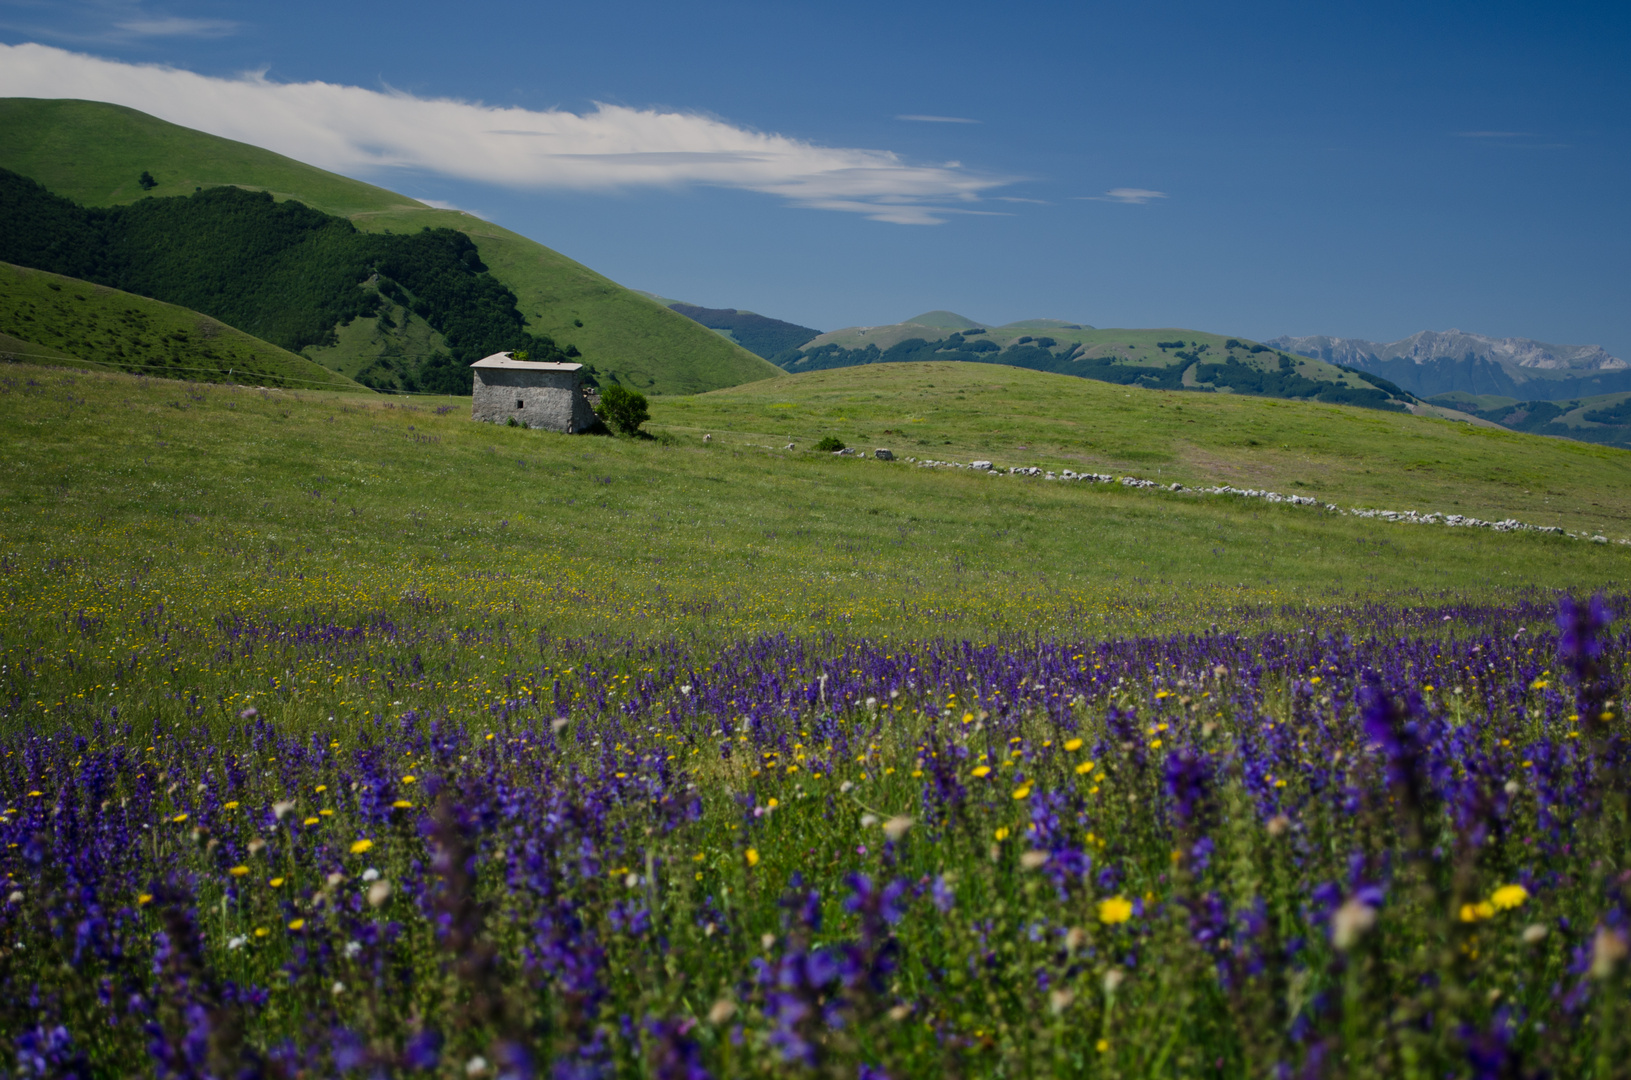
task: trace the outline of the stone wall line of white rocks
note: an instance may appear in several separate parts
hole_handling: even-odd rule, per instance
[[[1055,472],[1035,467],[1002,468],[985,459],[966,463],[908,458],[903,459],[922,468],[964,469],[992,476],[1029,477],[1052,481],[1068,481],[1109,484],[1118,483],[1125,487],[1204,495],[1222,495],[1260,499],[1271,503],[1318,508],[1339,515],[1401,523],[1489,529],[1498,532],[1532,532],[1555,535],[1602,544],[1611,542],[1606,536],[1570,532],[1560,527],[1533,525],[1510,518],[1497,521],[1488,521],[1459,514],[1425,513],[1356,507],[1345,508],[1307,496],[1284,494],[1266,490],[1238,488],[1224,485],[1191,489],[1177,483],[1164,484],[1142,478],[1092,473],[1079,473],[1066,469]],[[1631,547],[1631,539],[1622,538],[1612,542]],[[875,455],[884,460],[893,459],[886,450]]]

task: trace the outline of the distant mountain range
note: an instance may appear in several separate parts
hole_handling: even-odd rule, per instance
[[[1631,365],[1596,345],[1558,345],[1520,338],[1496,338],[1452,329],[1444,332],[1424,331],[1388,344],[1327,336],[1279,337],[1265,343],[1299,355],[1375,373],[1423,398],[1449,393],[1502,396],[1525,400],[1559,401],[1631,390]]]
[[[937,309],[891,325],[850,327],[821,334],[772,357],[772,361],[790,374],[883,363],[962,361],[1053,372],[1124,385],[1178,391],[1219,392],[1356,405],[1389,410],[1444,415],[1375,374],[1289,353],[1257,342],[1186,329],[1104,329],[1056,319],[1031,319],[995,327],[952,312]]]

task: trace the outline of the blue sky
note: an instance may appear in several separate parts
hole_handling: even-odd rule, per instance
[[[343,4],[93,0],[0,0],[0,42],[68,51],[32,54],[25,91],[41,96],[113,96],[152,63],[225,80],[248,96],[232,112],[233,134],[422,197],[477,211],[632,286],[708,305],[742,307],[823,329],[890,322],[940,306],[992,323],[1046,315],[1106,326],[1181,326],[1254,337],[1321,332],[1389,341],[1424,328],[1597,344],[1631,359],[1631,64],[1631,5],[1548,4],[582,3]],[[255,106],[308,82],[329,85],[337,141],[317,121]],[[204,93],[157,82],[141,91],[183,123]],[[508,112],[435,111],[418,99],[478,103]],[[23,66],[10,54],[0,88],[16,94]],[[429,135],[380,150],[393,126]],[[476,127],[485,143],[463,148],[456,132]],[[89,74],[78,56],[118,62]]]

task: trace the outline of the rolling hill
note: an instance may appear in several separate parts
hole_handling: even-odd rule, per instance
[[[94,366],[135,374],[195,381],[229,382],[286,388],[364,391],[364,387],[306,358],[277,347],[195,311],[77,279],[0,262],[0,359],[79,368]]]
[[[723,335],[766,360],[791,349],[796,349],[819,335],[821,331],[737,309],[714,309],[681,302],[667,301],[666,306]]]
[[[385,189],[329,173],[269,151],[174,125],[128,108],[76,100],[0,99],[0,166],[30,177],[55,193],[93,207],[125,205],[149,196],[190,195],[202,188],[226,185],[270,193],[279,201],[293,200],[348,219],[366,233],[416,233],[425,228],[447,228],[469,235],[490,272],[516,295],[529,332],[577,349],[606,376],[650,393],[691,393],[777,375],[776,367],[698,324],[525,237],[462,212],[433,208]],[[430,340],[421,330],[385,342],[376,334],[342,336],[338,352],[315,349],[311,353],[334,366],[360,372],[381,357],[404,357]],[[158,182],[149,192],[137,181],[145,170]]]
[[[1031,320],[999,327],[987,326],[952,312],[936,311],[893,325],[847,328],[820,335],[800,347],[777,355],[775,362],[791,374],[885,363],[954,360],[1019,367],[1149,388],[1304,399],[1403,411],[1433,411],[1393,384],[1372,374],[1292,354],[1249,341],[1184,329],[1103,329],[1055,320]]]
[[[1424,397],[1453,393],[1506,396],[1516,399],[1560,401],[1631,390],[1631,365],[1596,345],[1557,345],[1519,338],[1498,338],[1452,330],[1444,332],[1424,331],[1392,343],[1322,336],[1274,338],[1266,344],[1306,357],[1315,358],[1381,375],[1412,393]]]
[[[337,331],[364,317],[403,336],[413,331],[412,319],[423,320],[438,336],[440,347],[406,361],[386,387],[360,371],[355,377],[378,388],[468,393],[471,383],[470,364],[497,351],[523,350],[541,361],[575,358],[576,349],[561,350],[551,339],[528,333],[514,294],[488,272],[469,236],[447,228],[388,235],[361,233],[350,221],[292,201],[276,202],[270,194],[226,186],[107,208],[88,209],[50,192],[31,179],[0,168],[0,259],[68,275],[198,310],[291,351],[335,346]],[[399,322],[381,305],[401,304]]]
[[[1631,448],[1631,391],[1565,400],[1525,400],[1497,395],[1475,395],[1464,393],[1448,393],[1434,396],[1429,403],[1465,413],[1512,430]]]
[[[819,372],[665,401],[653,410],[652,426],[658,431],[695,439],[708,432],[719,447],[777,449],[793,442],[796,456],[827,434],[863,451],[885,446],[897,456],[966,462],[983,458],[1001,466],[1133,475],[1192,487],[1222,484],[1313,496],[1322,502],[1463,514],[1631,537],[1631,452],[1420,415],[1236,394],[1194,394],[1119,385],[997,365],[938,362],[886,364]]]

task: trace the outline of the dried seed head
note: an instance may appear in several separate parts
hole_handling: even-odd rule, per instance
[[[910,816],[900,815],[891,818],[883,823],[883,830],[889,840],[893,842],[899,842],[913,826],[915,822]]]
[[[1271,837],[1278,838],[1282,836],[1289,830],[1291,823],[1289,818],[1283,814],[1276,814],[1267,824],[1267,831]]]
[[[1049,992],[1049,1007],[1053,1015],[1057,1016],[1063,1013],[1073,1002],[1075,995],[1071,989],[1054,989]]]
[[[1085,940],[1085,932],[1079,927],[1073,927],[1067,931],[1065,938],[1065,944],[1068,951],[1073,952],[1081,948]]]
[[[1605,927],[1599,927],[1594,939],[1591,972],[1592,978],[1605,979],[1611,977],[1630,951],[1625,936],[1618,931]]]
[[[733,1017],[737,1010],[736,1004],[729,999],[721,998],[714,1003],[709,1012],[707,1017],[710,1024],[717,1026],[725,1024]]]
[[[1349,898],[1332,917],[1332,943],[1338,950],[1345,951],[1351,949],[1375,924],[1377,914],[1375,908],[1356,898]]]
[[[371,884],[367,893],[367,902],[374,908],[382,907],[390,898],[393,890],[390,881],[386,879],[380,879]]]
[[[1125,980],[1126,974],[1124,970],[1118,967],[1111,967],[1105,971],[1102,980],[1104,994],[1108,997],[1113,996]]]
[[[1049,854],[1045,851],[1031,850],[1023,853],[1020,858],[1021,865],[1026,869],[1033,870],[1045,865],[1049,859]]]
[[[1548,935],[1549,931],[1545,925],[1538,923],[1527,925],[1522,933],[1521,938],[1525,945],[1534,946],[1545,940]]]

